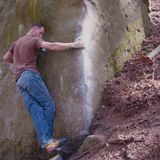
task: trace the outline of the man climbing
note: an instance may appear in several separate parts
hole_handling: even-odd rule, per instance
[[[43,24],[37,24],[39,23],[33,25],[26,35],[20,38],[12,44],[8,51],[7,51],[3,57],[3,60],[8,63],[13,63],[13,74],[16,80],[16,83],[18,87],[20,94],[23,98],[27,109],[32,119],[33,124],[39,141],[41,147],[46,149],[47,153],[50,154],[66,140],[62,139],[56,140],[52,138],[52,130],[53,126],[55,109],[55,105],[41,77],[36,65],[37,57],[38,53],[36,52],[41,48],[54,51],[61,51],[66,50],[72,48],[84,48],[83,44],[80,39],[70,43],[61,43],[57,42],[55,43],[47,42],[42,39],[45,31],[45,28]]]

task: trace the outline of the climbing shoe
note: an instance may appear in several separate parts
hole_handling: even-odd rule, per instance
[[[46,146],[46,149],[45,147],[47,154],[51,155],[49,154],[51,154],[58,149],[58,148],[63,146],[67,144],[68,140],[66,138],[62,138],[60,139],[54,140]]]

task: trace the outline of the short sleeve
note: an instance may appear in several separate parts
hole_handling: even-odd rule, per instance
[[[12,53],[13,56],[14,51],[14,47],[16,43],[16,40],[10,47],[8,51],[8,52]]]
[[[41,38],[36,38],[35,41],[35,45],[37,49],[40,49],[41,45],[41,41],[43,41],[43,39]]]

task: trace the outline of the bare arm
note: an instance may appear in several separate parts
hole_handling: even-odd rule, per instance
[[[7,51],[3,57],[3,61],[7,62],[8,63],[13,63],[13,57],[11,52],[9,50],[8,53]]]
[[[84,48],[83,42],[80,40],[76,40],[76,41],[69,43],[65,43],[57,42],[53,43],[44,41],[41,41],[41,48],[43,48],[54,51],[61,51],[66,50],[72,48]]]

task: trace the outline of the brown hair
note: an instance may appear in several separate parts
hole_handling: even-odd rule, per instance
[[[45,29],[45,25],[41,23],[36,23],[32,24],[32,27],[31,28],[35,27],[40,28],[44,27]]]

